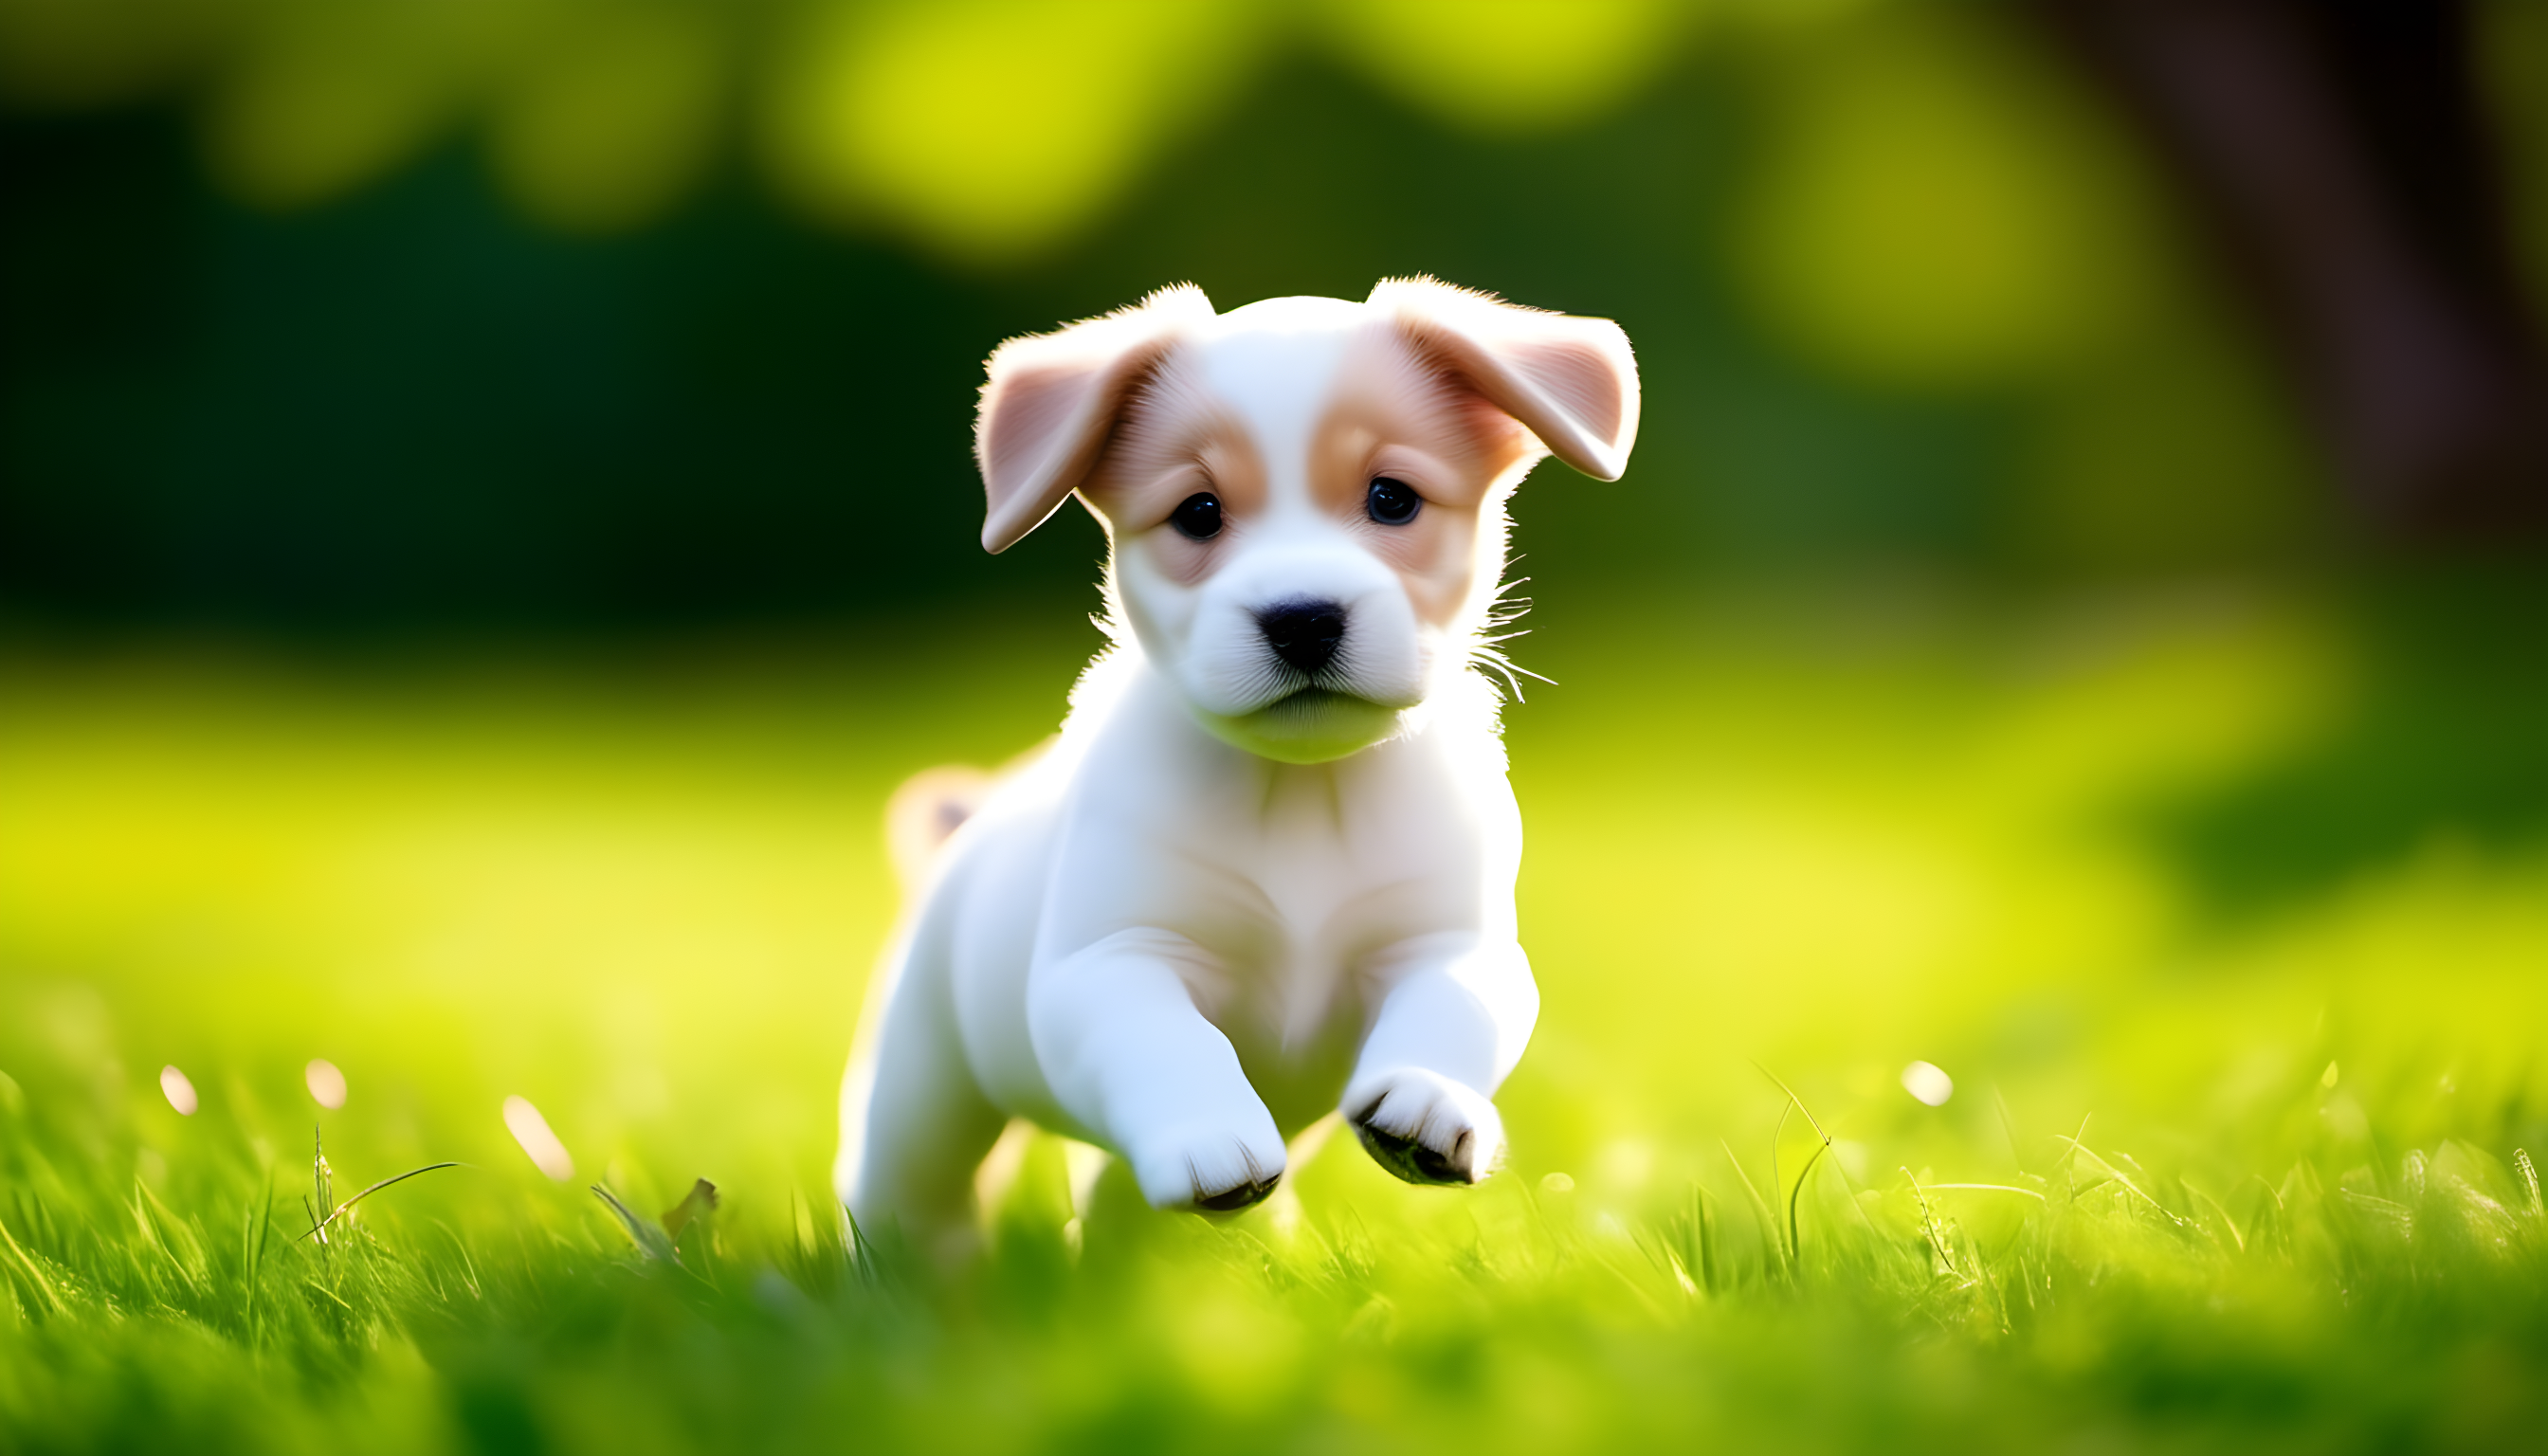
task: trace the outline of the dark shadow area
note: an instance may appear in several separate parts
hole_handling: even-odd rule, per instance
[[[2338,728],[2305,751],[2241,782],[2149,810],[2143,824],[2214,914],[2233,920],[2278,911],[2333,891],[2361,875],[2438,849],[2516,850],[2548,842],[2548,582],[2532,563],[2401,575],[2362,589],[2352,611],[2365,652],[2357,698]]]
[[[2535,531],[2548,511],[2548,376],[2509,231],[2503,159],[2482,88],[2477,21],[2467,0],[2047,0],[2044,7],[2168,156],[2215,241],[2309,394],[2344,484],[2367,518],[2394,533],[2477,541],[2514,527]]]
[[[930,593],[1086,580],[1095,531],[1060,531],[995,566],[975,548],[968,416],[980,343],[1003,330],[986,302],[897,255],[785,226],[732,191],[658,231],[596,245],[544,237],[504,214],[467,157],[452,153],[335,209],[284,220],[249,214],[209,196],[165,118],[5,128],[10,224],[0,269],[11,324],[0,350],[0,582],[18,612],[103,622],[217,622],[326,632],[354,625],[643,622],[866,605]]]

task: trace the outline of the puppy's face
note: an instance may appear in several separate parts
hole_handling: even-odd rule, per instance
[[[1130,398],[1114,439],[1082,495],[1110,527],[1119,599],[1146,654],[1179,685],[1205,725],[1235,745],[1267,757],[1303,763],[1346,755],[1394,732],[1400,713],[1421,702],[1441,672],[1460,667],[1502,558],[1502,497],[1540,450],[1517,422],[1422,360],[1403,333],[1351,304],[1287,299],[1240,310],[1168,353]]]
[[[1147,657],[1180,688],[1203,725],[1235,746],[1274,760],[1309,763],[1343,757],[1395,733],[1403,715],[1467,664],[1503,559],[1505,496],[1548,447],[1496,393],[1512,393],[1476,341],[1376,302],[1276,299],[1225,315],[1186,316],[1103,352],[1120,378],[1073,485],[1110,530],[1115,595]],[[998,526],[1002,424],[994,407],[1005,403],[1011,419],[1037,423],[1036,374],[1018,370],[1002,402],[1002,351],[986,391],[982,450]],[[1617,405],[1624,338],[1615,350],[1560,348],[1558,362],[1593,383],[1592,410],[1634,428],[1634,373]],[[1615,326],[1524,312],[1425,284],[1473,309],[1562,324]],[[1079,328],[1126,323],[1124,314]]]

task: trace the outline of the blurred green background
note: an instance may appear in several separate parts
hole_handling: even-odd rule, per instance
[[[87,1234],[159,1199],[227,1241],[251,1175],[299,1187],[311,1056],[342,1066],[352,1095],[324,1120],[341,1186],[444,1156],[470,1160],[367,1206],[384,1241],[616,1238],[581,1183],[603,1179],[643,1210],[715,1178],[739,1248],[791,1238],[824,1196],[838,1068],[896,897],[879,825],[885,795],[928,765],[1000,762],[1050,732],[1093,631],[1100,533],[1075,510],[998,560],[979,553],[969,410],[991,345],[1190,278],[1224,307],[1416,272],[1624,323],[1645,371],[1645,433],[1620,484],[1544,469],[1515,505],[1537,683],[1506,719],[1530,839],[1520,909],[1546,1011],[1505,1096],[1514,1171],[1468,1204],[1395,1186],[1340,1143],[1308,1166],[1293,1219],[1409,1245],[1531,1218],[1626,1245],[1690,1197],[1794,1175],[1811,1144],[1756,1062],[1795,1085],[1856,1187],[2047,1175],[2084,1119],[2243,1223],[2299,1159],[2387,1190],[2452,1138],[2502,1160],[2548,1140],[2548,596],[2532,546],[2405,543],[2352,507],[2304,380],[2176,169],[2037,8],[1899,0],[1492,0],[1316,4],[5,0],[0,50],[0,1221],[68,1272]],[[391,1320],[316,1381],[302,1427],[162,1350],[108,1340],[0,1392],[29,1448],[115,1447],[225,1410],[282,1447],[354,1427],[502,1450],[513,1414],[555,1445],[720,1445],[702,1412],[750,1406],[751,1370],[702,1395],[663,1371],[724,1368],[697,1347],[591,1352],[567,1318],[406,1346]],[[1491,1354],[1340,1386],[1299,1307],[1224,1303],[1247,1359],[1175,1368],[1195,1409],[1264,1424],[1260,1375],[1339,1430],[1496,1431],[1594,1450],[1630,1416],[1752,1398],[1533,1343],[1547,1307],[1444,1298]],[[1144,1381],[1141,1328],[1188,1329],[1166,1294],[1082,1351],[1021,1315],[889,1392],[990,1390],[1021,1360],[1048,1384],[980,1417],[1012,1438]],[[2502,0],[2467,12],[2518,267],[2548,284],[2548,11]],[[2346,1378],[2298,1317],[2252,1337],[2299,1384],[2235,1419],[2345,1422]],[[1810,1395],[1711,1426],[1848,1450],[1893,1417],[1875,1379],[1866,1420],[1783,1425]],[[2467,1429],[2509,1430],[2544,1347],[2529,1314]],[[503,1098],[536,1102],[580,1170],[554,1187],[511,1144]],[[2118,1382],[2095,1418],[2134,1435],[2220,1412]],[[1998,1401],[1987,1380],[1905,1406],[1935,1434]],[[1624,1295],[1574,1292],[1565,1328],[1646,1319]],[[1915,1057],[1946,1067],[1957,1094],[1932,1109],[1897,1080]],[[181,1120],[154,1079],[164,1063],[190,1075],[203,1110]],[[1842,1338],[1874,1371],[1883,1321]],[[2035,1406],[2013,1447],[2067,1428]]]

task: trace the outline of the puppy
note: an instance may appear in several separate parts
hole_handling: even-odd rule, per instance
[[[1410,1183],[1474,1184],[1498,1164],[1504,1138],[1491,1096],[1514,1066],[1534,1027],[1539,999],[1517,937],[1513,895],[1522,832],[1500,742],[1500,695],[1485,676],[1512,489],[1546,453],[1603,481],[1622,474],[1637,426],[1640,393],[1628,339],[1612,321],[1532,312],[1423,278],[1382,282],[1365,301],[1270,299],[1222,316],[1190,285],[1050,334],[1010,339],[988,361],[975,431],[991,553],[1015,544],[1075,494],[1108,530],[1108,647],[1083,674],[1059,737],[1041,758],[997,783],[937,852],[864,1019],[844,1089],[837,1191],[863,1226],[928,1235],[967,1221],[974,1169],[1012,1116],[1113,1151],[1154,1207],[1228,1212],[1265,1198],[1286,1170],[1286,1137],[1336,1110],[1382,1166]]]

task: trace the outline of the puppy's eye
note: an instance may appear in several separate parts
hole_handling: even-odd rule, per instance
[[[1379,523],[1396,526],[1406,524],[1413,519],[1421,507],[1422,500],[1412,488],[1398,479],[1384,477],[1373,480],[1368,490],[1366,506],[1369,517]]]
[[[1218,534],[1223,527],[1223,514],[1221,504],[1215,496],[1209,493],[1198,493],[1184,500],[1169,516],[1170,523],[1183,535],[1196,540],[1208,539]]]

